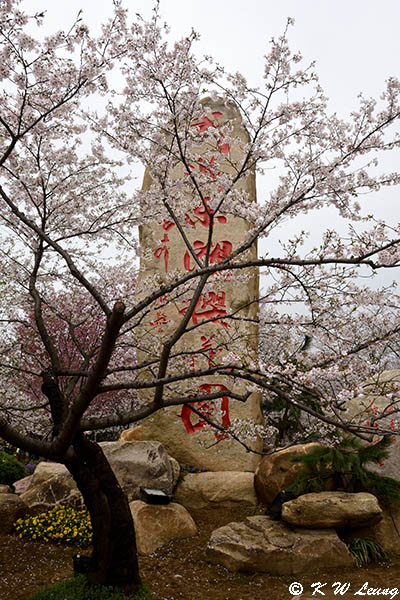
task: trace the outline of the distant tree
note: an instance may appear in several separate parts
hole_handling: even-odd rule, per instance
[[[44,306],[43,313],[47,326],[51,332],[53,341],[60,359],[62,371],[72,375],[60,375],[58,382],[60,390],[68,405],[72,404],[80,392],[82,381],[80,374],[83,364],[90,366],[97,356],[104,330],[104,317],[90,295],[79,295],[77,290],[72,294],[54,291],[54,300],[52,305]],[[11,378],[12,388],[8,391],[12,406],[15,407],[15,397],[19,398],[21,403],[19,427],[36,434],[47,432],[51,424],[51,414],[48,402],[43,402],[42,377],[49,367],[48,356],[37,328],[34,314],[30,313],[16,325],[7,350],[9,362],[13,356],[15,376]],[[88,408],[86,416],[104,416],[117,413],[123,414],[132,410],[139,405],[136,390],[116,390],[107,394],[96,396]],[[136,359],[129,345],[118,349],[114,356],[118,363],[122,361],[130,363]],[[31,406],[39,407],[32,414]],[[26,401],[29,397],[28,409],[26,411]],[[108,366],[112,368],[113,358]],[[2,351],[6,350],[5,343]],[[5,402],[2,410],[6,409]]]

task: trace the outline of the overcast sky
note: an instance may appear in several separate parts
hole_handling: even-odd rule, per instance
[[[308,61],[316,60],[321,81],[336,110],[346,110],[358,92],[363,91],[368,95],[378,95],[387,76],[399,74],[400,41],[398,26],[400,19],[400,1],[394,0],[298,0],[160,0],[160,12],[172,28],[172,35],[185,36],[192,28],[201,33],[200,51],[210,54],[230,69],[243,71],[250,79],[259,77],[269,40],[283,31],[288,15],[296,20],[295,27],[290,29],[290,38],[293,49],[300,50]],[[24,0],[23,6],[32,11],[46,11],[45,28],[67,28],[81,8],[84,19],[91,28],[95,28],[112,13],[112,0],[65,0],[58,2],[51,0]],[[124,4],[133,15],[137,12],[149,17],[153,4],[152,0],[125,0]]]
[[[193,27],[201,36],[197,52],[210,54],[231,71],[242,71],[250,83],[262,84],[263,55],[268,51],[268,41],[282,33],[288,16],[295,18],[295,26],[290,28],[289,39],[292,50],[301,50],[306,63],[316,59],[316,70],[326,94],[330,99],[330,110],[344,117],[356,106],[356,96],[361,91],[367,96],[377,97],[383,89],[385,80],[391,75],[399,76],[400,38],[397,31],[400,20],[400,0],[294,0],[160,0],[160,12],[172,29],[171,34],[176,37],[187,35]],[[84,20],[94,32],[112,12],[112,0],[70,0],[58,2],[51,0],[24,0],[23,6],[31,12],[47,11],[43,32],[69,27],[81,8]],[[400,222],[400,192],[393,190],[369,199],[368,212],[384,216],[396,223]],[[125,0],[124,4],[132,14],[139,12],[145,17],[150,16],[153,5],[152,0]],[[268,192],[268,182],[259,182],[259,196]],[[398,153],[390,168],[397,169],[400,158]]]

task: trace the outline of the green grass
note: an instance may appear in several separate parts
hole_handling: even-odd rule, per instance
[[[355,538],[347,544],[350,554],[355,558],[357,566],[360,567],[373,563],[379,563],[388,560],[388,556],[386,553],[378,543],[372,540],[367,539]]]
[[[29,598],[29,600],[158,600],[143,584],[140,588],[136,595],[128,597],[115,588],[103,586],[98,586],[88,587],[85,576],[81,575],[69,580],[52,585],[47,586]]]

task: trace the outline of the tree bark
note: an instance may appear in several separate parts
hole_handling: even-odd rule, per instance
[[[93,533],[93,551],[87,576],[88,582],[92,584],[114,586],[120,588],[125,594],[134,594],[137,590],[141,583],[139,572],[134,525],[128,501],[112,470],[108,461],[98,444],[89,440],[84,434],[78,434],[75,439],[64,460],[65,465],[71,473],[83,497],[91,518]]]

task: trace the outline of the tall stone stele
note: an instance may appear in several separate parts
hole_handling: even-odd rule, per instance
[[[213,203],[213,191],[221,194],[227,173],[233,179],[243,164],[248,136],[238,110],[230,103],[206,99],[201,105],[204,111],[188,125],[195,139],[189,164],[177,160],[169,172],[168,201],[179,219],[179,224],[159,207],[154,206],[154,214],[148,200],[142,211],[155,216],[147,219],[140,232],[142,254],[137,294],[139,298],[171,279],[194,271],[197,266],[193,254],[203,262],[213,220],[212,241],[209,254],[210,264],[218,264],[244,243],[252,225],[234,211],[235,202],[244,205],[256,202],[255,173],[250,169],[236,182],[230,205],[229,194],[218,211]],[[183,335],[173,348],[166,376],[208,368],[231,360],[233,352],[249,364],[257,358],[257,328],[255,321],[258,311],[258,275],[254,268],[209,277]],[[254,471],[259,461],[262,441],[258,436],[247,437],[246,442],[255,452],[250,452],[223,431],[215,429],[187,406],[180,405],[161,410],[143,421],[143,439],[160,441],[171,455],[181,463],[215,471]],[[140,341],[139,360],[156,361],[167,339],[180,323],[195,292],[193,288],[182,288],[153,302],[150,311],[138,326],[138,336]],[[194,407],[225,429],[240,426],[249,431],[262,422],[259,393],[253,392],[245,403],[225,396],[215,400],[192,403]],[[229,390],[239,394],[246,393],[245,384],[230,377],[213,374],[170,384],[164,388],[164,398],[193,397]],[[142,189],[143,197],[158,185],[161,195],[165,190],[150,172],[146,170]],[[258,256],[255,244],[240,258],[253,260]],[[154,373],[151,366],[140,376],[145,380],[153,379],[157,372],[157,364]],[[152,398],[153,390],[141,390],[141,399],[145,402]],[[197,179],[204,192],[200,195],[191,175]],[[182,184],[184,191],[183,201],[175,202],[174,194],[182,196]],[[210,129],[213,135],[212,141],[201,133]],[[214,212],[212,220],[205,204]],[[181,183],[174,188],[174,181]]]

